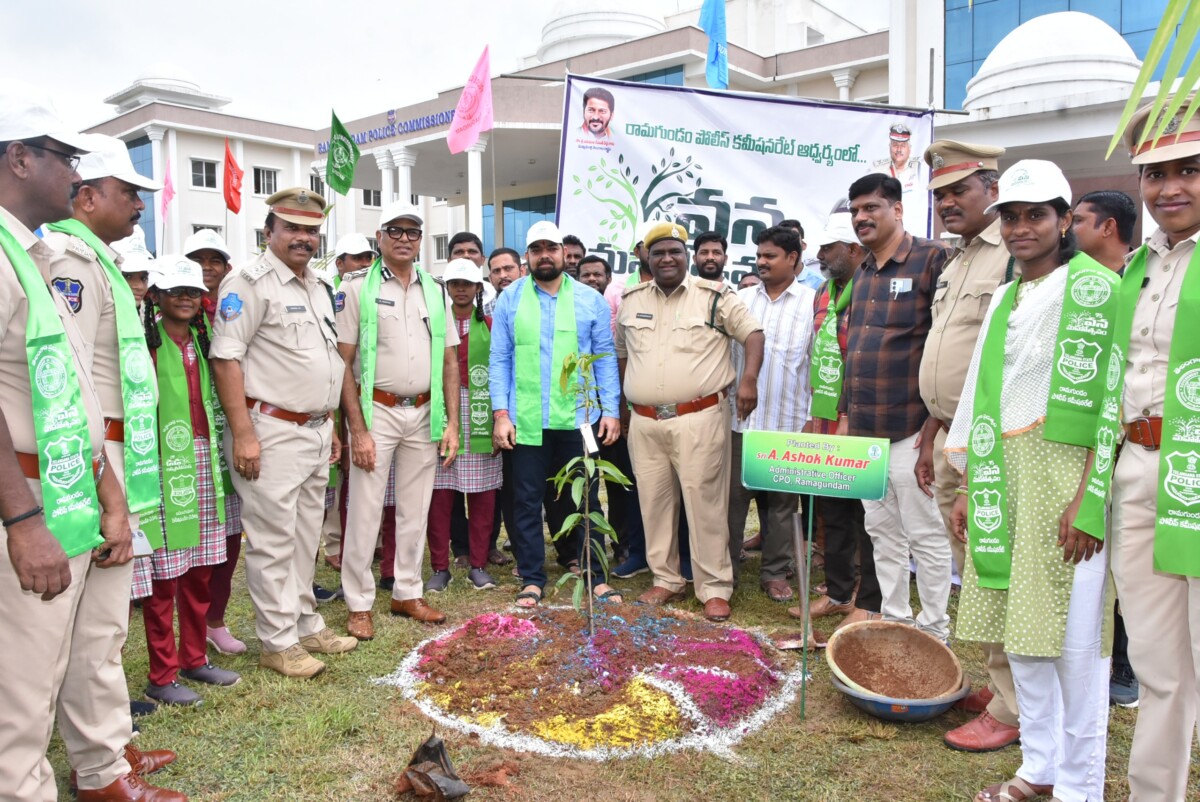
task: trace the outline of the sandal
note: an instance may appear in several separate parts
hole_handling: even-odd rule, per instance
[[[515,600],[517,606],[524,609],[532,609],[537,607],[543,597],[542,589],[535,585],[528,585],[527,588],[534,588],[534,591],[528,590],[524,590],[516,595]],[[532,600],[532,603],[526,604],[522,604],[522,600]]]
[[[611,587],[606,591],[600,593],[593,591],[593,594],[596,600],[606,602],[619,603],[623,603],[623,593],[619,590]]]
[[[569,571],[577,576],[581,576],[582,574],[579,561],[577,560],[570,560],[566,566],[566,570]]]
[[[975,798],[975,802],[1024,802],[1053,794],[1053,786],[1034,786],[1019,777],[1014,776],[1011,780],[988,787],[980,791]]]

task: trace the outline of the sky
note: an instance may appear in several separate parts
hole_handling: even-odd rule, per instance
[[[536,53],[543,27],[557,4],[543,0],[339,0],[290,0],[287,4],[255,0],[207,0],[203,2],[58,0],[51,15],[41,3],[5,2],[6,42],[0,50],[0,70],[46,88],[66,121],[83,129],[113,115],[103,99],[131,85],[138,78],[165,71],[191,78],[204,92],[232,99],[223,111],[241,116],[315,128],[328,125],[331,106],[346,121],[420,101],[464,83],[485,45],[489,45],[493,76],[519,68],[522,58]],[[649,0],[673,9],[679,0]]]

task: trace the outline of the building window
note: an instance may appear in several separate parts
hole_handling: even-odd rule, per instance
[[[277,190],[277,184],[278,170],[266,168],[260,168],[256,167],[254,170],[254,194],[268,196],[273,195]]]
[[[376,208],[381,207],[381,190],[363,189],[362,192],[363,203],[364,207],[372,207]]]
[[[205,224],[192,224],[193,235],[194,234],[206,229],[212,230],[219,235],[222,235],[223,230],[221,226]]]
[[[379,248],[378,241],[373,237],[368,237],[367,240],[369,245],[371,249],[374,253],[379,253]]]
[[[325,182],[317,175],[310,175],[310,190],[323,196],[325,195]]]
[[[435,261],[448,261],[448,235],[438,235],[434,237],[435,245]]]
[[[321,259],[325,257],[327,253],[327,236],[324,234],[320,234],[319,239],[319,244],[317,252],[314,254],[313,259]]]
[[[266,233],[261,229],[256,229],[255,234],[255,242],[256,252],[261,253],[265,252],[267,248],[267,240]]]
[[[199,188],[216,189],[217,185],[217,164],[214,162],[196,159],[191,159],[192,181],[192,186]]]
[[[544,220],[554,223],[556,198],[555,194],[503,201],[503,241],[506,246],[514,247],[518,250],[523,250],[527,232],[534,223]]]
[[[415,194],[410,196],[410,204],[413,206],[419,206],[419,196]]]
[[[684,86],[684,66],[676,66],[626,77],[622,80],[655,85]]]
[[[142,191],[139,195],[145,205],[139,224],[142,228],[145,235],[146,246],[150,253],[156,253],[156,218],[158,211],[154,193]],[[152,149],[152,144],[147,136],[127,142],[127,145],[131,160],[136,171],[141,175],[154,176]]]

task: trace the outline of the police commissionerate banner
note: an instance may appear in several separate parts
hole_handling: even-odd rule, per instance
[[[832,497],[880,500],[886,495],[890,444],[888,439],[748,430],[743,433],[742,454],[742,483],[748,489],[798,493]]]
[[[672,219],[688,228],[689,238],[708,230],[722,233],[730,243],[726,275],[735,282],[754,265],[755,237],[766,228],[788,218],[801,220],[813,256],[813,240],[832,210],[845,201],[851,182],[869,172],[894,174],[902,183],[905,228],[926,237],[930,226],[928,170],[921,156],[933,137],[933,114],[799,100],[777,96],[741,94],[568,76],[565,97],[559,172],[557,221],[561,231],[579,236],[591,251],[609,260],[617,276],[636,269],[632,252],[640,225],[647,220]]]

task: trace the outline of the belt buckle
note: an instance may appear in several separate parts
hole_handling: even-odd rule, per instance
[[[658,404],[654,406],[657,420],[665,420],[672,419],[677,417],[677,404]]]
[[[319,416],[310,416],[308,420],[302,425],[307,428],[311,428],[313,429],[318,428],[323,425],[328,419],[329,415],[326,413]]]
[[[1147,451],[1157,451],[1160,445],[1154,441],[1154,435],[1149,417],[1140,417],[1133,420],[1130,425],[1132,429],[1136,431],[1139,436],[1137,442]]]
[[[397,396],[397,401],[395,406],[399,408],[410,408],[414,407],[416,401],[415,397],[405,397]]]

